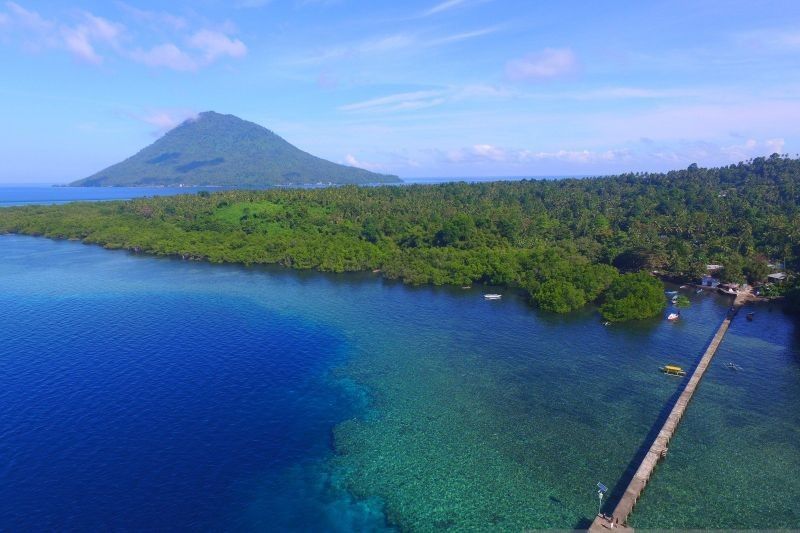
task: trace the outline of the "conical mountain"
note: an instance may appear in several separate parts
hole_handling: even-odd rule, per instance
[[[316,157],[297,148],[266,128],[231,115],[225,115],[209,111],[184,122],[133,156],[84,179],[72,183],[73,186],[224,186],[253,187],[325,183],[344,184],[392,183],[401,181],[395,176],[374,173],[363,169],[338,164]]]

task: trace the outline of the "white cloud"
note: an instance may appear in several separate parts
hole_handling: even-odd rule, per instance
[[[353,167],[365,169],[374,171],[379,170],[384,170],[383,166],[378,164],[370,163],[360,160],[351,154],[346,154],[344,161],[345,164]]]
[[[164,43],[159,45],[154,46],[147,50],[138,49],[131,52],[130,57],[135,61],[150,67],[165,67],[173,70],[182,71],[189,71],[196,70],[199,66],[198,62],[182,50],[172,43]]]
[[[476,156],[497,161],[502,161],[506,159],[507,155],[506,151],[489,144],[479,144],[472,147],[472,151]]]
[[[154,110],[144,114],[138,115],[134,115],[135,118],[155,127],[154,134],[160,135],[188,120],[194,119],[199,115],[195,112],[186,110]]]
[[[247,48],[241,40],[228,38],[228,36],[220,32],[209,30],[200,30],[192,35],[189,39],[188,42],[191,47],[198,49],[204,54],[206,61],[212,62],[221,57],[226,56],[234,58],[240,58],[247,54]]]
[[[574,72],[577,67],[577,58],[570,48],[555,49],[546,47],[543,51],[525,56],[525,57],[509,61],[506,66],[506,74],[513,81],[536,81],[559,77]]]
[[[85,32],[72,28],[64,28],[63,33],[64,43],[67,49],[76,56],[90,63],[98,64],[102,62],[102,57],[98,55],[90,41],[89,37]]]
[[[104,43],[116,48],[119,44],[119,39],[125,27],[89,13],[84,13],[84,22],[74,26],[65,26],[60,29],[65,48],[75,56],[90,63],[97,64],[101,63],[104,59],[96,52],[94,43]]]
[[[209,30],[201,30],[191,35],[187,40],[188,46],[200,52],[201,57],[196,57],[173,43],[169,42],[160,44],[147,49],[136,49],[130,53],[130,57],[135,61],[151,67],[161,67],[179,71],[192,71],[208,65],[225,56],[236,58],[242,57],[247,54],[247,49],[243,42],[237,39],[232,39],[220,32]]]
[[[45,18],[35,11],[28,10],[15,2],[6,2],[7,13],[0,14],[8,27],[18,30],[23,46],[30,51],[38,51],[49,48],[64,49],[80,60],[95,64],[102,63],[103,57],[96,51],[96,45],[100,44],[114,47],[118,46],[119,39],[125,28],[106,19],[94,15],[88,12],[81,12],[79,21],[73,24],[59,23]]]
[[[189,34],[182,32],[189,22],[167,13],[142,10],[123,3],[118,4],[131,18],[145,26],[165,25],[179,34],[175,37],[183,40],[186,47],[197,52],[190,53],[173,42],[131,46],[130,42],[134,36],[144,40],[153,36],[129,31],[123,25],[85,11],[78,13],[79,19],[71,23],[63,23],[48,19],[14,2],[6,2],[7,13],[0,13],[0,23],[12,29],[26,50],[39,51],[46,49],[63,49],[82,61],[96,65],[101,64],[111,51],[120,58],[128,59],[152,67],[162,67],[180,71],[191,71],[210,64],[222,58],[240,58],[247,54],[247,46],[240,40],[229,36],[234,30],[231,24],[220,25],[221,30],[199,29]]]
[[[500,163],[512,166],[519,166],[546,160],[582,164],[590,164],[602,161],[610,161],[629,158],[631,153],[626,149],[605,150],[595,151],[586,149],[582,150],[571,150],[563,149],[551,151],[537,151],[525,149],[519,149],[500,147],[490,144],[477,144],[470,147],[440,152],[441,156],[447,161],[453,163],[467,163],[471,164]]]
[[[46,32],[52,29],[56,24],[43,18],[36,12],[27,10],[18,4],[11,2],[6,2],[6,6],[9,11],[8,19],[25,29],[41,32]]]

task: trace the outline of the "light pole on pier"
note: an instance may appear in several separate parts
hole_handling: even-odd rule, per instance
[[[606,486],[603,483],[599,482],[597,484],[599,502],[598,507],[598,516],[601,514],[602,502],[604,495],[608,490]]]

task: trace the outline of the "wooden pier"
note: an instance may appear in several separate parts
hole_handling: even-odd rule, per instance
[[[747,298],[737,298],[707,348],[700,361],[687,381],[684,388],[626,489],[623,495],[610,516],[598,514],[588,531],[595,533],[609,530],[634,531],[627,526],[627,521],[644,489],[651,477],[658,462],[666,456],[669,444],[690,401],[727,331],[732,320]]]

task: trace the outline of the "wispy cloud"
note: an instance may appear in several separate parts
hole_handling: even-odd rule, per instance
[[[155,128],[153,134],[158,136],[188,120],[192,120],[199,115],[194,111],[183,109],[156,109],[143,113],[130,115],[135,119],[143,122]]]
[[[272,0],[239,0],[234,3],[237,8],[257,8],[262,7],[270,3]]]
[[[188,40],[188,45],[202,52],[207,62],[212,62],[221,57],[241,58],[247,54],[247,48],[241,40],[228,37],[228,36],[221,32],[209,30],[200,30],[192,35]]]
[[[163,67],[178,71],[190,71],[198,69],[198,62],[188,54],[172,43],[165,43],[146,49],[136,49],[130,52],[130,58],[136,62],[143,64],[150,67]]]
[[[37,51],[48,49],[62,49],[83,62],[99,65],[111,54],[122,59],[126,59],[152,67],[163,67],[180,71],[192,71],[223,58],[240,58],[247,54],[247,47],[242,41],[227,34],[228,27],[222,30],[199,29],[187,34],[183,30],[189,25],[186,20],[167,13],[142,10],[123,3],[118,4],[121,10],[127,14],[133,22],[146,25],[161,24],[179,32],[178,36],[183,42],[183,48],[172,41],[148,45],[131,44],[135,37],[146,40],[147,36],[142,37],[124,25],[93,14],[87,11],[78,12],[77,19],[70,22],[62,22],[47,18],[14,2],[5,2],[7,12],[0,13],[0,20],[13,31],[26,50]]]
[[[420,109],[437,105],[445,101],[446,91],[438,90],[429,90],[425,91],[420,91],[401,93],[376,98],[338,107],[343,111],[379,111],[383,112],[390,111]]]
[[[80,60],[94,64],[102,64],[103,58],[95,48],[99,45],[107,45],[117,49],[121,35],[125,30],[124,26],[87,12],[80,12],[77,20],[70,24],[60,23],[45,18],[37,12],[29,10],[14,2],[6,2],[7,13],[0,13],[5,26],[17,31],[24,48],[30,51],[39,51],[50,48],[64,49]]]
[[[186,18],[162,11],[156,11],[141,9],[124,2],[118,1],[116,4],[125,14],[133,20],[139,23],[143,23],[175,30],[181,30],[186,28],[189,24]]]
[[[429,16],[433,15],[456,8],[463,5],[467,3],[467,0],[445,0],[435,5],[423,13],[423,16]]]
[[[90,63],[99,64],[104,60],[95,49],[96,44],[100,43],[109,45],[114,48],[119,48],[119,40],[125,29],[122,25],[111,22],[103,18],[84,12],[83,16],[84,20],[79,25],[62,27],[61,32],[65,47],[74,55]]]
[[[446,161],[453,163],[500,163],[516,165],[523,165],[538,161],[549,160],[576,163],[594,163],[600,161],[607,161],[630,158],[630,151],[626,149],[613,149],[597,151],[585,149],[581,150],[562,149],[553,151],[541,151],[501,147],[490,144],[477,144],[470,147],[439,152]]]
[[[476,85],[455,86],[435,89],[398,93],[374,98],[337,107],[341,111],[351,112],[382,113],[418,110],[433,107],[450,102],[479,99],[481,100],[513,97],[517,94],[505,88],[491,85],[476,84]]]
[[[453,43],[487,35],[494,33],[500,29],[497,27],[489,27],[486,28],[460,33],[432,39],[427,42],[427,46],[435,46]]]
[[[295,64],[315,64],[333,60],[346,59],[378,55],[401,51],[416,53],[421,53],[429,48],[447,45],[488,35],[497,32],[500,28],[495,26],[464,32],[439,36],[425,36],[412,33],[400,32],[364,40],[359,42],[330,46],[319,51],[312,55],[294,61]]]
[[[800,50],[800,31],[796,28],[787,29],[785,28],[773,28],[771,29],[761,29],[744,32],[736,35],[736,41],[740,44],[748,48],[762,51],[775,52],[795,52]]]
[[[534,53],[521,58],[509,61],[506,66],[506,73],[509,79],[516,81],[539,81],[563,76],[574,72],[577,67],[577,58],[570,48],[546,48],[540,52]]]
[[[516,148],[486,143],[481,143],[454,149],[431,148],[395,154],[393,171],[402,173],[407,170],[416,173],[414,167],[437,168],[441,175],[460,175],[465,172],[471,175],[548,175],[555,169],[561,174],[574,173],[580,175],[614,172],[639,168],[681,168],[695,162],[705,166],[717,166],[775,153],[782,153],[785,144],[783,138],[750,139],[732,144],[723,142],[691,141],[676,139],[657,141],[647,139],[638,142],[600,148],[564,148],[548,149]]]

